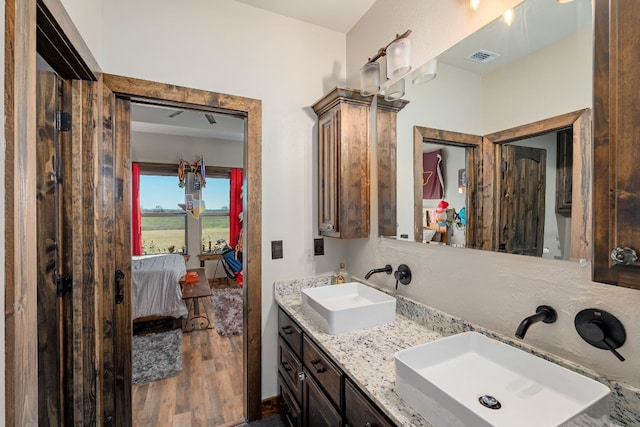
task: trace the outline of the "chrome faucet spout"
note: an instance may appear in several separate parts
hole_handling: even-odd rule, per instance
[[[541,322],[546,323],[554,323],[557,319],[557,314],[555,310],[549,306],[544,305],[537,307],[536,314],[530,316],[522,320],[517,329],[515,335],[518,339],[523,339],[529,327],[535,323]]]
[[[374,274],[384,272],[388,274],[391,274],[393,269],[391,265],[388,264],[384,267],[370,270],[365,276],[365,280],[367,280]]]

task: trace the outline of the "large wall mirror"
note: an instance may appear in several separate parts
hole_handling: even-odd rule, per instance
[[[431,61],[436,67],[435,78],[423,84],[412,84],[418,70],[407,78],[405,99],[411,101],[398,116],[398,237],[407,237],[421,243],[457,246],[559,259],[589,258],[590,222],[590,112],[592,101],[593,26],[591,0],[579,0],[562,4],[554,0],[525,0],[513,9],[513,20],[508,23],[502,15]]]

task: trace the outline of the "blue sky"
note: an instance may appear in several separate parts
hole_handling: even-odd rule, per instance
[[[185,189],[178,186],[179,182],[177,176],[159,176],[141,175],[140,180],[140,201],[143,209],[151,209],[157,206],[161,206],[166,209],[179,209],[178,203],[184,203],[184,197]],[[218,178],[207,178],[202,197],[205,203],[207,209],[218,209],[229,206],[229,180]]]

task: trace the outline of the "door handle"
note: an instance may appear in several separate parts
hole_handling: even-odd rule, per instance
[[[124,299],[124,287],[122,283],[122,281],[125,277],[124,273],[120,270],[116,270],[115,273],[115,304],[119,304],[123,303]]]

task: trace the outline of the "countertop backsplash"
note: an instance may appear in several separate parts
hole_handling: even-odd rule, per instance
[[[405,318],[422,326],[429,330],[431,340],[467,331],[477,331],[489,337],[513,346],[605,384],[612,390],[609,400],[611,426],[640,426],[640,390],[612,380],[572,362],[492,331],[412,300],[388,290],[374,286],[365,281],[361,282],[395,297],[397,302],[396,311],[401,322]],[[276,282],[274,288],[276,302],[290,314],[301,315],[300,290],[305,288],[331,285],[332,281],[331,275]],[[396,421],[408,425],[431,425],[419,416],[410,415],[409,420],[405,419],[407,410],[403,401],[392,391],[395,381],[395,372],[386,373],[392,377],[379,380],[393,383],[387,388],[383,387],[370,395],[376,402],[376,393],[380,394],[380,399],[391,398],[393,405],[397,404],[403,407],[398,413],[392,414]],[[398,339],[403,343],[392,343],[398,350],[419,344],[406,336]],[[368,329],[356,332],[349,333],[350,339],[367,340]],[[340,347],[338,336],[332,336],[320,333],[322,337],[332,341]],[[314,336],[318,331],[306,331]],[[418,334],[424,336],[425,332],[421,330]],[[374,327],[369,333],[379,330]],[[397,336],[398,332],[394,330],[393,335]],[[345,358],[344,363],[351,364]],[[366,388],[368,384],[359,384]],[[403,328],[409,328],[404,323]],[[388,364],[385,357],[384,363]],[[372,393],[371,389],[366,392]]]

